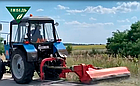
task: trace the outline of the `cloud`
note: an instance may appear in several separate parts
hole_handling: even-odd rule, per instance
[[[98,20],[96,18],[90,17],[89,20]]]
[[[131,28],[129,27],[132,25],[122,25],[117,28],[115,28],[121,31],[123,31]]]
[[[93,6],[88,6],[84,9],[79,9],[81,10],[77,9],[71,10],[66,10],[66,12],[71,13],[84,13],[82,12],[91,13],[95,13],[108,14],[113,13],[111,14],[121,13],[125,13],[130,12],[136,10],[140,8],[140,2],[133,1],[135,2],[118,2],[116,7],[108,8],[101,6],[100,5],[95,7]]]
[[[130,19],[135,20],[137,20],[137,18],[138,17],[134,16]]]
[[[81,14],[81,16],[87,16],[85,14]]]
[[[35,11],[40,12],[44,11],[44,9],[38,9]]]
[[[59,21],[65,21],[65,19],[61,19],[59,15],[55,16],[48,16],[58,22]]]
[[[70,22],[65,22],[66,25],[71,25],[75,27],[79,27],[83,28],[90,27],[103,26],[109,25],[107,26],[112,25],[113,25],[115,24],[111,22],[103,23],[91,23],[93,24],[89,23],[83,22],[82,23],[77,21],[72,21]]]
[[[117,20],[117,22],[131,22],[127,19],[123,20]]]
[[[65,10],[70,8],[68,7],[66,7],[61,5],[57,5],[57,8],[54,9],[58,9]]]
[[[56,16],[49,16],[50,18],[59,19],[61,17],[58,15]]]
[[[77,21],[73,21],[71,22],[65,22],[65,24],[72,25],[80,25],[81,23]]]
[[[70,15],[70,13],[66,13],[65,15]]]

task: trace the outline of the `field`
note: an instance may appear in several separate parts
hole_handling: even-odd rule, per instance
[[[138,80],[140,80],[140,60],[135,58],[122,58],[121,56],[117,56],[116,58],[111,56],[110,58],[107,54],[95,54],[91,52],[92,47],[93,48],[99,50],[105,49],[105,45],[81,45],[75,46],[76,45],[72,46],[73,48],[73,49],[72,53],[68,56],[67,61],[67,66],[77,65],[83,63],[87,64],[91,64],[97,67],[109,68],[112,67],[127,66],[131,73],[131,77],[130,80],[133,80],[129,82],[133,82],[131,84],[129,83],[126,84],[125,81],[120,81],[123,83],[118,83],[118,85],[113,85],[116,86],[140,86],[140,83],[138,83]],[[68,74],[68,78],[67,79],[71,81],[79,81],[78,77],[74,74]],[[105,83],[108,84],[110,83]],[[115,84],[114,82],[113,84]]]
[[[93,53],[91,49],[93,48],[99,50],[106,50],[105,45],[79,45],[75,45],[71,47],[73,47],[72,53],[67,57],[66,63],[67,61],[67,66],[69,67],[73,65],[77,65],[83,63],[87,64],[91,64],[97,67],[107,68],[114,67],[125,66],[129,68],[127,69],[129,69],[131,73],[131,77],[129,79],[112,82],[112,80],[110,83],[110,81],[101,82],[102,85],[103,83],[103,86],[140,86],[140,81],[139,83],[140,77],[140,60],[135,58],[122,58],[121,56],[117,56],[116,58],[111,56],[110,58],[107,54],[100,54],[96,53],[98,54]],[[70,81],[79,82],[79,80],[77,75],[73,73],[69,73],[68,75],[67,73],[67,78],[66,80]],[[35,71],[35,76],[33,77],[39,77]],[[3,56],[2,56],[3,58],[5,57]]]
[[[98,49],[105,49],[105,45],[73,45],[72,48],[73,46],[73,50],[89,50],[93,48]]]

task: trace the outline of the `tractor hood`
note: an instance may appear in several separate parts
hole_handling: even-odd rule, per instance
[[[52,44],[54,45],[53,48],[53,53],[59,52],[57,53],[62,57],[67,57],[68,53],[63,43],[61,42],[56,42]]]

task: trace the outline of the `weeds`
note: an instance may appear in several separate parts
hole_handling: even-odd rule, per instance
[[[106,54],[98,54],[92,53],[91,55],[89,51],[79,51],[79,52],[71,54],[67,59],[67,66],[77,65],[82,63],[87,64],[91,64],[97,67],[101,67],[106,68],[114,67],[125,66],[130,70],[132,78],[133,77],[140,76],[140,69],[139,71],[140,67],[140,61],[136,58],[132,58],[131,60],[128,58],[116,57],[118,58],[110,57]],[[75,76],[71,77],[74,78],[75,78]]]

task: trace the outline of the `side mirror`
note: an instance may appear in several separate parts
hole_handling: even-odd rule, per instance
[[[54,25],[58,26],[59,24],[57,21]]]
[[[0,24],[0,32],[2,29],[2,24]]]

